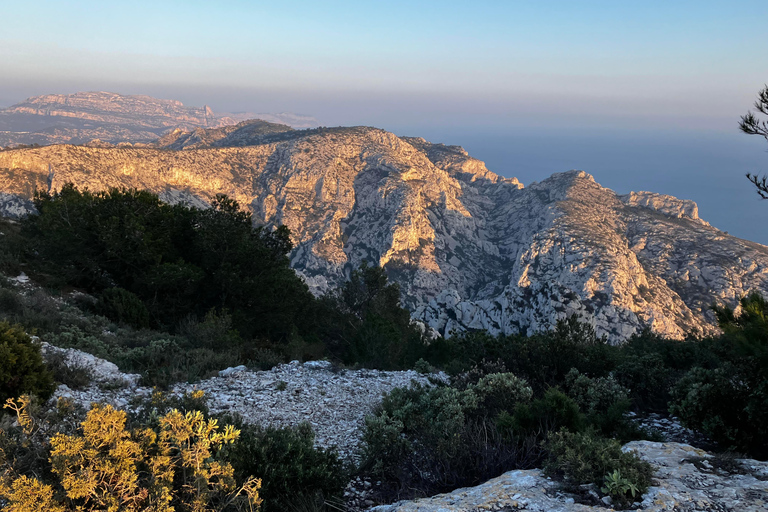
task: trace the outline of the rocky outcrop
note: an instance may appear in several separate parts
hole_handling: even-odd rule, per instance
[[[140,374],[123,374],[115,364],[82,351],[71,348],[67,349],[56,347],[45,342],[41,342],[41,352],[46,361],[57,355],[62,358],[62,363],[71,369],[79,369],[85,371],[96,385],[121,388],[136,388],[140,379]],[[97,396],[94,401],[100,401]],[[81,405],[88,405],[89,402]]]
[[[295,426],[307,421],[315,431],[317,445],[326,448],[336,447],[341,457],[356,460],[363,430],[365,416],[373,413],[374,408],[380,403],[382,395],[397,387],[408,387],[413,381],[429,386],[429,376],[412,371],[345,370],[334,368],[326,361],[311,361],[301,364],[297,361],[279,366],[267,371],[252,371],[243,366],[220,371],[220,376],[192,384],[183,383],[174,385],[168,392],[178,395],[204,390],[211,413],[238,413],[245,422],[267,426]],[[44,352],[65,352],[68,365],[92,369],[95,378],[92,385],[82,390],[73,390],[63,385],[56,390],[53,398],[66,397],[87,408],[94,402],[106,402],[121,408],[136,406],[135,398],[150,398],[153,389],[138,385],[138,376],[131,374],[121,374],[115,365],[86,353],[72,349],[64,350],[45,344]],[[446,381],[447,376],[441,374],[431,377]]]
[[[296,114],[216,113],[209,107],[186,107],[180,101],[158,99],[147,96],[135,96],[104,92],[80,92],[68,95],[55,94],[33,97],[0,111],[0,147],[21,144],[37,144],[44,145],[62,143],[82,144],[97,139],[102,143],[145,143],[152,142],[165,132],[172,129],[193,130],[197,128],[216,128],[236,124],[247,119],[259,118],[269,122],[286,124],[299,128],[317,127],[317,122],[313,118]]]
[[[763,512],[768,506],[768,463],[751,460],[739,460],[741,469],[735,473],[729,473],[718,468],[710,462],[712,455],[685,444],[636,441],[624,445],[624,450],[637,452],[639,456],[653,465],[656,471],[654,486],[630,509],[652,512],[672,511],[679,512],[707,511],[740,512]],[[562,491],[558,483],[544,476],[540,470],[518,470],[506,473],[477,487],[460,489],[434,497],[375,507],[370,512],[462,512],[486,510],[545,512],[591,512],[614,510],[609,504],[592,505],[577,503],[575,497]]]
[[[688,200],[683,200],[667,195],[653,193],[645,191],[640,192],[633,192],[619,197],[624,203],[633,206],[642,206],[659,212],[667,216],[679,218],[685,218],[701,222],[706,225],[709,225],[698,217],[698,207],[695,202]]]
[[[645,328],[672,337],[716,332],[712,303],[735,305],[740,297],[755,289],[768,295],[768,247],[732,237],[699,220],[695,203],[647,192],[619,196],[582,171],[563,172],[524,188],[516,179],[497,176],[460,147],[432,144],[420,138],[401,138],[379,129],[365,127],[303,130],[274,130],[272,125],[254,123],[238,128],[176,135],[167,140],[183,150],[57,146],[0,152],[0,191],[28,199],[36,186],[57,189],[69,181],[95,191],[118,186],[149,189],[168,199],[203,205],[219,193],[226,193],[252,210],[256,223],[289,226],[295,243],[290,262],[317,294],[343,281],[364,259],[386,266],[391,278],[400,283],[404,302],[416,318],[443,334],[462,329],[486,329],[494,333],[531,333],[551,327],[557,320],[574,314],[593,324],[598,333],[618,342]]]

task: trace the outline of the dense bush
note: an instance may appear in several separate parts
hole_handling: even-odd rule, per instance
[[[40,289],[34,289],[21,294],[13,286],[5,288],[0,288],[0,319],[23,326],[31,333],[42,332],[56,329],[62,319],[59,304],[47,293]]]
[[[240,210],[236,202],[223,196],[218,197],[208,210],[162,203],[156,195],[145,191],[113,189],[107,192],[93,193],[67,185],[59,193],[38,193],[34,202],[40,214],[28,216],[23,222],[22,234],[27,238],[30,251],[38,254],[30,260],[39,270],[47,273],[51,282],[58,281],[103,294],[100,303],[104,313],[115,319],[141,326],[148,320],[133,296],[137,296],[147,309],[152,325],[170,329],[190,314],[202,317],[212,309],[230,310],[236,330],[249,336],[258,334],[278,338],[287,336],[299,322],[299,314],[313,307],[313,300],[306,286],[290,268],[286,254],[292,248],[287,229],[279,228],[273,231],[253,227],[250,214]]]
[[[527,337],[520,335],[505,335],[493,336],[480,330],[462,333],[445,340],[439,340],[427,349],[427,357],[430,362],[446,369],[453,374],[459,374],[485,362],[493,362],[503,365],[508,371],[525,379],[538,394],[550,387],[563,386],[568,373],[573,367],[590,376],[605,376],[615,365],[618,349],[608,344],[606,339],[597,337],[593,328],[587,324],[580,323],[575,316],[565,320],[558,321],[554,329]]]
[[[107,510],[138,511],[142,510],[221,511],[252,510],[260,505],[259,490],[262,481],[250,476],[239,482],[235,479],[233,467],[219,457],[222,448],[238,439],[239,432],[231,426],[220,428],[215,420],[207,419],[200,411],[180,412],[174,409],[160,417],[151,428],[127,429],[127,414],[107,406],[94,404],[77,431],[56,432],[39,443],[39,432],[47,429],[30,415],[28,398],[8,404],[16,411],[20,443],[16,443],[12,459],[1,460],[0,497],[6,509],[13,511],[49,510],[54,511],[77,510],[88,511]],[[32,473],[29,464],[22,464],[18,456],[24,452],[40,453],[41,448],[48,453],[49,464],[44,471]],[[1,441],[7,444],[8,437],[4,432]]]
[[[297,502],[309,500],[322,502],[331,498],[340,497],[348,477],[348,473],[335,451],[314,447],[314,434],[310,425],[305,423],[293,428],[262,427],[253,425],[244,425],[239,420],[226,419],[236,425],[241,432],[238,441],[225,451],[226,459],[234,466],[236,476],[244,478],[250,475],[259,475],[263,482],[260,494],[264,501],[263,509],[267,512],[288,510]]]
[[[221,369],[249,362],[244,347],[223,345],[218,349],[206,346],[198,346],[186,337],[155,331],[135,331],[128,329],[118,328],[113,332],[105,334],[92,329],[85,331],[74,325],[61,326],[60,332],[44,335],[43,339],[55,346],[65,348],[76,348],[113,362],[124,372],[141,374],[143,385],[166,387],[175,382],[198,380],[215,376]]]
[[[768,458],[768,369],[768,303],[757,293],[741,299],[739,315],[729,308],[717,308],[716,312],[724,334],[710,342],[712,352],[719,357],[718,364],[700,365],[690,370],[673,388],[671,411],[682,419],[685,425],[704,432],[725,448],[745,452],[757,458]]]
[[[347,364],[357,364],[368,367],[391,369],[410,368],[425,354],[425,345],[421,332],[411,321],[410,312],[400,305],[400,290],[398,284],[388,283],[385,270],[363,261],[359,269],[353,271],[349,279],[338,289],[327,296],[323,302],[325,309],[325,320],[320,327],[324,332],[330,351]]]
[[[230,365],[249,364],[260,368],[283,360],[328,357],[352,365],[391,369],[411,367],[425,352],[421,331],[411,323],[410,313],[400,306],[400,288],[387,282],[385,270],[365,264],[352,272],[349,281],[323,299],[317,301],[289,265],[287,254],[292,248],[288,229],[253,228],[251,215],[225,196],[218,196],[207,210],[162,203],[156,195],[145,191],[118,189],[95,193],[66,184],[58,193],[39,193],[34,200],[39,213],[22,220],[20,233],[30,271],[39,281],[55,288],[75,286],[99,298],[93,303],[84,304],[84,309],[105,316],[122,327],[151,328],[165,332],[150,342],[126,343],[116,338],[106,342],[99,333],[87,333],[97,340],[74,336],[68,345],[88,351],[88,346],[103,345],[99,355],[117,363],[123,370],[143,372],[147,383],[164,385],[174,381],[201,378]],[[69,321],[58,319],[46,325],[37,316],[27,323],[24,317],[30,309],[20,298],[0,292],[0,307],[24,325],[39,323],[43,332],[68,330]],[[156,350],[161,340],[164,353]]]
[[[490,374],[462,390],[451,386],[424,387],[419,385],[395,389],[385,397],[376,415],[367,418],[364,436],[363,470],[374,477],[383,480],[392,496],[406,496],[417,490],[429,494],[467,485],[475,485],[512,467],[527,467],[537,459],[535,441],[509,437],[497,424],[497,417],[531,400],[532,392],[525,382],[508,373],[504,374]]]
[[[651,483],[652,469],[650,464],[639,459],[635,453],[622,452],[620,442],[602,437],[591,431],[573,433],[563,430],[549,434],[546,445],[547,457],[544,470],[552,476],[560,478],[570,490],[578,492],[582,484],[594,484],[597,488],[604,484],[607,476],[618,472],[618,477],[624,479],[634,487],[636,496],[626,492],[613,492],[612,497],[621,505],[626,505],[646,492]],[[610,490],[621,489],[621,486],[611,486]]]
[[[150,316],[146,306],[137,295],[129,291],[119,287],[106,288],[103,292],[102,292],[96,305],[96,310],[99,314],[121,323],[129,325],[136,328],[148,328],[150,324]]]
[[[548,432],[562,428],[572,431],[581,430],[585,425],[585,417],[580,411],[578,405],[575,401],[557,388],[549,388],[543,395],[528,403],[520,404],[514,411],[511,417],[502,417],[517,435],[530,436],[538,440],[546,436]]]
[[[614,374],[618,383],[629,390],[629,395],[636,406],[641,409],[666,412],[670,398],[670,388],[674,382],[673,377],[676,372],[664,364],[664,360],[659,353],[653,353],[639,354],[635,357],[625,357],[616,368]]]
[[[760,458],[768,457],[768,381],[753,383],[749,377],[732,365],[726,365],[721,368],[714,369],[694,368],[683,377],[675,386],[672,393],[673,397],[671,412],[680,417],[684,424],[705,433],[720,444],[726,449],[746,452]]]
[[[16,398],[23,394],[34,394],[47,399],[52,393],[54,388],[52,375],[43,362],[39,343],[32,340],[21,327],[12,325],[7,322],[0,322],[0,403],[4,403],[9,398]]]

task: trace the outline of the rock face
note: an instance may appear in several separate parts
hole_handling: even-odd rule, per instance
[[[696,203],[647,192],[619,196],[582,171],[563,172],[524,188],[516,179],[497,176],[459,147],[434,144],[418,138],[401,138],[379,129],[362,127],[287,131],[259,123],[232,129],[177,132],[157,144],[184,150],[58,146],[0,151],[0,192],[28,199],[36,188],[57,189],[69,181],[95,191],[119,186],[149,189],[167,199],[202,204],[225,192],[253,211],[256,223],[288,225],[296,245],[291,257],[292,265],[318,294],[339,283],[364,260],[386,266],[391,278],[400,283],[404,301],[415,317],[445,335],[456,329],[484,328],[494,333],[534,332],[551,327],[557,319],[579,315],[616,343],[644,328],[679,339],[689,332],[707,334],[716,331],[712,302],[735,305],[739,297],[755,289],[768,295],[768,247],[729,236],[698,218]]]
[[[185,107],[180,101],[156,99],[148,96],[129,96],[105,92],[80,92],[72,95],[46,95],[29,98],[20,103],[0,111],[0,147],[18,144],[46,144],[69,143],[81,144],[97,139],[101,143],[149,143],[167,131],[175,128],[193,130],[200,127],[215,128],[234,124],[247,119],[258,118],[275,123],[284,123],[298,128],[317,127],[317,122],[312,118],[295,114],[258,114],[250,113],[230,114],[226,113],[216,114],[207,105],[201,108]]]
[[[762,512],[768,508],[768,463],[749,460],[741,460],[741,474],[728,474],[719,470],[709,462],[711,455],[685,444],[638,441],[626,444],[624,450],[633,450],[656,468],[655,484],[631,510],[688,512],[705,511]],[[573,497],[561,492],[557,483],[543,476],[540,470],[519,470],[506,473],[477,487],[461,489],[434,497],[372,508],[370,512],[461,512],[487,510],[515,510],[535,512],[581,512],[614,510],[609,506],[600,506],[575,503]]]

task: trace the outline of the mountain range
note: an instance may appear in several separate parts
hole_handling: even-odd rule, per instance
[[[95,144],[146,143],[153,141],[166,132],[174,129],[217,128],[235,124],[245,120],[257,118],[265,121],[282,123],[297,128],[308,128],[318,126],[317,120],[308,116],[288,113],[271,114],[249,113],[214,113],[210,107],[186,107],[180,101],[158,99],[147,96],[132,96],[106,92],[79,92],[71,95],[55,94],[32,97],[10,107],[0,110],[0,147],[6,146],[39,144],[43,145],[67,143],[80,144],[96,141]]]
[[[204,206],[222,192],[253,212],[255,223],[289,226],[295,245],[290,262],[317,295],[342,282],[364,260],[382,265],[401,288],[403,301],[415,317],[442,334],[465,329],[486,329],[493,333],[534,332],[551,327],[558,319],[578,315],[615,343],[646,328],[673,338],[717,332],[712,304],[736,305],[739,298],[754,289],[768,295],[768,247],[728,235],[699,218],[696,203],[646,191],[621,195],[596,183],[592,176],[582,171],[563,172],[524,187],[517,179],[500,177],[457,146],[446,146],[369,127],[294,129],[259,120],[211,129],[173,130],[145,147],[96,147],[61,145],[0,151],[0,213],[16,216],[30,210],[34,189],[54,190],[69,182],[97,191],[113,187],[134,187],[157,192],[162,199]]]

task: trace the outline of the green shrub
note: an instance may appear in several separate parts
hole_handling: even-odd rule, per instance
[[[249,358],[248,365],[260,370],[269,370],[278,365],[286,362],[285,358],[275,351],[268,348],[259,347],[254,349]]]
[[[371,266],[364,260],[360,267],[352,272],[348,281],[336,290],[326,296],[321,305],[325,310],[326,319],[320,323],[330,351],[346,364],[386,369],[400,369],[411,368],[424,354],[426,348],[421,331],[412,323],[409,311],[401,306],[399,285],[388,282],[385,270],[377,266]],[[334,340],[346,340],[340,344]]]
[[[768,444],[765,440],[768,435],[768,303],[756,292],[740,300],[741,310],[739,314],[728,308],[714,308],[724,335],[708,341],[707,346],[715,362],[707,361],[691,369],[677,382],[672,391],[671,413],[678,415],[686,426],[703,431],[727,449],[742,451],[756,458],[768,458]]]
[[[522,335],[492,336],[485,332],[471,332],[463,333],[429,347],[428,354],[430,361],[440,362],[450,373],[457,374],[472,371],[473,367],[484,364],[500,364],[508,371],[526,380],[537,395],[552,387],[562,387],[568,372],[574,367],[583,373],[595,376],[605,376],[613,369],[619,348],[608,345],[606,338],[597,337],[593,328],[587,324],[580,323],[575,316],[565,320],[559,320],[554,329],[527,337]]]
[[[21,327],[12,325],[7,322],[0,322],[0,403],[4,403],[9,398],[15,398],[27,393],[37,395],[45,399],[52,395],[54,388],[52,375],[43,362],[39,343],[32,340]]]
[[[22,298],[16,290],[8,288],[2,288],[0,291],[0,313],[5,319],[18,318],[16,315],[18,315],[22,313],[24,309],[24,305]]]
[[[481,377],[476,384],[468,386],[467,390],[475,394],[478,400],[478,409],[482,411],[483,415],[494,417],[503,411],[513,411],[519,404],[528,402],[532,399],[533,393],[527,382],[510,373],[493,373]]]
[[[531,399],[532,392],[525,382],[510,374],[490,374],[463,390],[448,386],[426,387],[415,384],[408,388],[398,388],[386,395],[375,415],[366,418],[362,470],[372,477],[383,481],[390,494],[382,499],[419,494],[429,494],[480,483],[514,467],[526,467],[536,461],[537,449],[529,439],[520,439],[508,436],[497,426],[496,417]]]
[[[306,499],[326,499],[340,496],[347,481],[347,471],[335,451],[314,447],[314,434],[310,425],[305,423],[293,428],[281,428],[244,425],[239,419],[227,418],[226,421],[236,424],[240,431],[240,438],[232,447],[227,449],[225,457],[235,468],[236,476],[258,475],[262,479],[263,485],[260,493],[264,501],[263,508],[265,512],[286,510],[300,495]]]
[[[618,383],[630,390],[630,397],[638,408],[662,411],[667,411],[670,395],[670,388],[674,374],[672,369],[665,365],[663,357],[657,353],[648,353],[635,355],[628,357],[618,365],[614,373]]]
[[[74,325],[63,326],[60,333],[50,333],[44,336],[44,340],[55,346],[65,348],[76,348],[113,362],[124,372],[142,374],[142,384],[164,388],[181,381],[194,381],[215,376],[221,369],[246,363],[248,359],[243,347],[200,348],[195,346],[187,339],[161,332],[144,330],[138,331],[121,328],[110,334],[96,334],[86,332]]]
[[[653,473],[652,466],[638,457],[635,453],[623,452],[619,442],[601,437],[592,431],[577,433],[563,430],[549,434],[546,444],[547,457],[544,468],[547,474],[561,479],[569,490],[578,491],[581,484],[593,484],[599,487],[604,485],[606,476],[618,471],[620,476],[635,488],[640,495],[646,492],[651,483]],[[630,499],[625,494],[624,499],[619,495],[611,496],[619,500]]]
[[[702,431],[727,449],[746,452],[758,457],[768,455],[766,440],[768,436],[768,381],[751,385],[752,376],[744,374],[731,363],[721,368],[715,369],[694,368],[683,377],[675,386],[672,391],[673,400],[670,409],[671,413],[679,416],[685,426]]]
[[[623,476],[618,468],[611,473],[605,475],[604,480],[604,484],[601,488],[601,491],[612,498],[614,503],[620,505],[627,505],[635,501],[641,494],[637,485],[629,479]]]
[[[186,338],[194,346],[201,348],[214,348],[219,350],[241,344],[243,340],[233,326],[232,317],[228,312],[212,309],[206,313],[203,320],[199,321],[193,316],[188,317],[179,324],[178,334]]]
[[[550,432],[562,428],[575,432],[584,428],[585,419],[576,402],[557,388],[549,388],[542,397],[535,399],[529,404],[524,403],[515,408],[511,423],[514,432],[520,436],[532,436],[541,439]]]
[[[213,308],[231,311],[233,324],[243,336],[261,335],[282,340],[295,326],[304,326],[304,313],[314,307],[314,300],[307,287],[290,267],[287,254],[291,249],[290,232],[283,226],[274,230],[253,227],[251,214],[241,210],[237,202],[224,196],[217,196],[206,209],[164,204],[153,193],[131,189],[115,189],[95,193],[67,184],[58,192],[37,194],[34,201],[40,215],[29,216],[22,221],[22,233],[27,239],[31,264],[42,272],[96,294],[112,287],[123,288],[139,297],[148,310],[154,327],[172,328],[189,315],[203,316]],[[125,296],[106,301],[106,311],[123,320],[142,326],[146,317],[132,306],[124,312]]]
[[[477,384],[481,378],[487,375],[495,373],[508,373],[506,366],[501,359],[493,361],[484,358],[479,363],[475,365],[469,370],[456,374],[452,380],[453,385],[460,389],[464,389],[470,385]]]
[[[45,355],[45,362],[52,374],[54,381],[65,385],[72,389],[83,389],[90,385],[93,379],[92,371],[86,366],[69,364],[65,352],[51,351]]]
[[[61,316],[57,302],[51,298],[49,294],[40,289],[33,289],[24,294],[14,288],[2,288],[0,292],[0,319],[13,323],[21,324],[31,332],[56,330],[61,321]]]
[[[101,294],[96,305],[96,309],[98,313],[117,322],[126,324],[136,328],[148,328],[150,324],[150,316],[146,306],[137,295],[120,287],[106,288]]]
[[[586,422],[597,428],[605,435],[627,440],[640,438],[643,434],[635,424],[628,421],[625,415],[630,406],[629,389],[619,384],[613,376],[593,378],[588,377],[574,368],[566,376],[566,388],[569,396],[573,398],[586,417]]]
[[[613,376],[595,378],[591,378],[581,373],[574,367],[566,376],[566,387],[569,396],[575,400],[583,412],[589,414],[593,414],[608,409],[617,402],[628,400],[629,390],[619,384]]]

